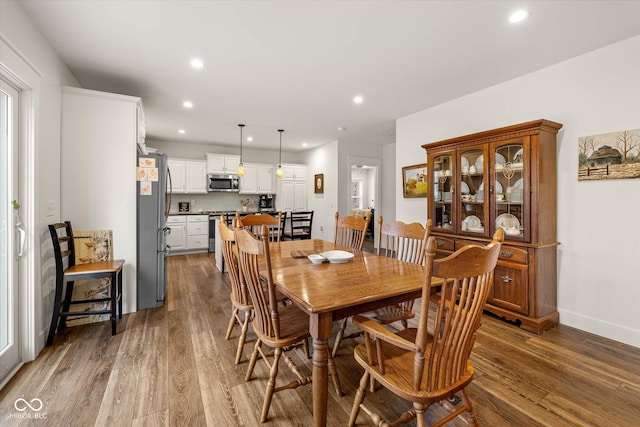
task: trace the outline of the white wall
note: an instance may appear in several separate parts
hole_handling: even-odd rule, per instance
[[[640,347],[640,276],[637,269],[640,259],[640,179],[607,181],[577,181],[578,137],[640,127],[640,35],[527,75],[397,120],[397,171],[404,165],[416,163],[415,159],[426,158],[421,145],[428,142],[543,118],[564,124],[558,136],[558,217],[558,306],[561,323]],[[405,221],[425,221],[426,200],[402,199],[402,194],[396,193],[397,219]]]
[[[11,70],[14,64],[8,64],[8,56],[14,52],[39,75],[38,89],[33,93],[35,109],[33,127],[34,133],[33,146],[29,148],[29,158],[25,159],[28,174],[31,180],[29,200],[21,201],[25,211],[30,212],[29,218],[23,219],[28,233],[27,250],[29,258],[29,280],[25,282],[22,291],[35,296],[35,313],[31,319],[36,330],[36,335],[32,350],[26,360],[35,357],[44,345],[45,335],[48,329],[52,307],[51,295],[54,284],[49,258],[51,254],[46,250],[52,246],[48,235],[47,224],[60,221],[60,121],[61,85],[78,85],[78,83],[46,40],[24,12],[18,2],[11,0],[2,0],[0,16],[0,37],[11,47],[12,52],[5,48],[0,50],[0,61]],[[46,211],[47,202],[50,202],[51,211]]]
[[[302,163],[307,164],[308,168],[309,195],[308,206],[309,210],[313,210],[314,214],[312,232],[312,237],[328,240],[333,240],[334,234],[335,214],[338,203],[337,199],[339,183],[338,176],[338,141],[334,141],[321,146],[307,151],[303,153]],[[324,194],[315,194],[313,191],[312,181],[315,174],[324,174]]]

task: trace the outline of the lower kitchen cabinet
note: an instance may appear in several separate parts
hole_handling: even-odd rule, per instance
[[[198,252],[202,252],[202,250],[208,250],[208,238],[209,215],[170,215],[167,220],[167,226],[171,231],[167,238],[167,243],[171,248],[171,254],[183,253],[191,251]]]

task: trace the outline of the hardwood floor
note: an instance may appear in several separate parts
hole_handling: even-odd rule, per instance
[[[165,307],[128,314],[118,324],[118,335],[111,337],[109,322],[70,328],[56,336],[54,345],[46,348],[35,361],[25,365],[0,392],[0,425],[95,426],[257,426],[268,373],[264,363],[258,362],[253,381],[243,382],[251,344],[246,345],[241,365],[234,365],[236,338],[226,341],[224,337],[230,313],[229,283],[215,268],[212,254],[169,257],[169,288]],[[640,350],[561,325],[542,335],[531,334],[490,315],[485,315],[472,356],[476,374],[468,390],[481,424],[487,426],[640,426]],[[354,340],[344,340],[336,360],[345,396],[338,397],[329,386],[328,426],[346,425],[357,385],[362,372],[352,358]],[[312,424],[311,386],[276,393],[267,424],[281,426],[307,426]],[[380,389],[374,394],[368,392],[366,401],[391,419],[408,408],[408,404]],[[13,405],[19,397],[30,402],[36,397],[42,401],[42,410],[18,412]],[[292,357],[303,372],[310,372],[311,364],[301,348],[291,351]],[[295,378],[282,363],[279,379],[283,383]],[[362,412],[358,419],[358,425],[373,425]],[[443,409],[436,405],[426,414],[429,418]],[[467,425],[456,418],[450,426]]]

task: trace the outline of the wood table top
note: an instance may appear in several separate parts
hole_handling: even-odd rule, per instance
[[[321,239],[288,241],[270,244],[273,278],[278,290],[294,301],[299,307],[311,313],[333,312],[377,301],[414,294],[412,297],[420,296],[424,275],[424,267],[375,254],[354,250]],[[330,250],[343,250],[353,253],[354,257],[344,264],[313,264],[305,257],[293,258],[292,251],[315,252],[319,253]]]

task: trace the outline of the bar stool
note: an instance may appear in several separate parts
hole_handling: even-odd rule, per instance
[[[66,318],[91,315],[110,314],[112,335],[116,335],[116,314],[118,309],[120,319],[122,319],[122,268],[125,260],[118,260],[94,262],[75,265],[75,249],[72,229],[70,221],[48,225],[53,244],[56,267],[56,282],[54,308],[46,345],[52,345],[55,332],[66,328]],[[72,300],[74,281],[79,280],[99,279],[100,278],[111,278],[110,297],[84,300]],[[109,309],[88,311],[70,311],[70,305],[75,304],[93,303],[110,301]],[[58,230],[65,229],[64,235],[59,235]],[[61,298],[64,290],[64,300]],[[61,249],[64,244],[66,249]],[[66,269],[64,261],[66,257]]]

